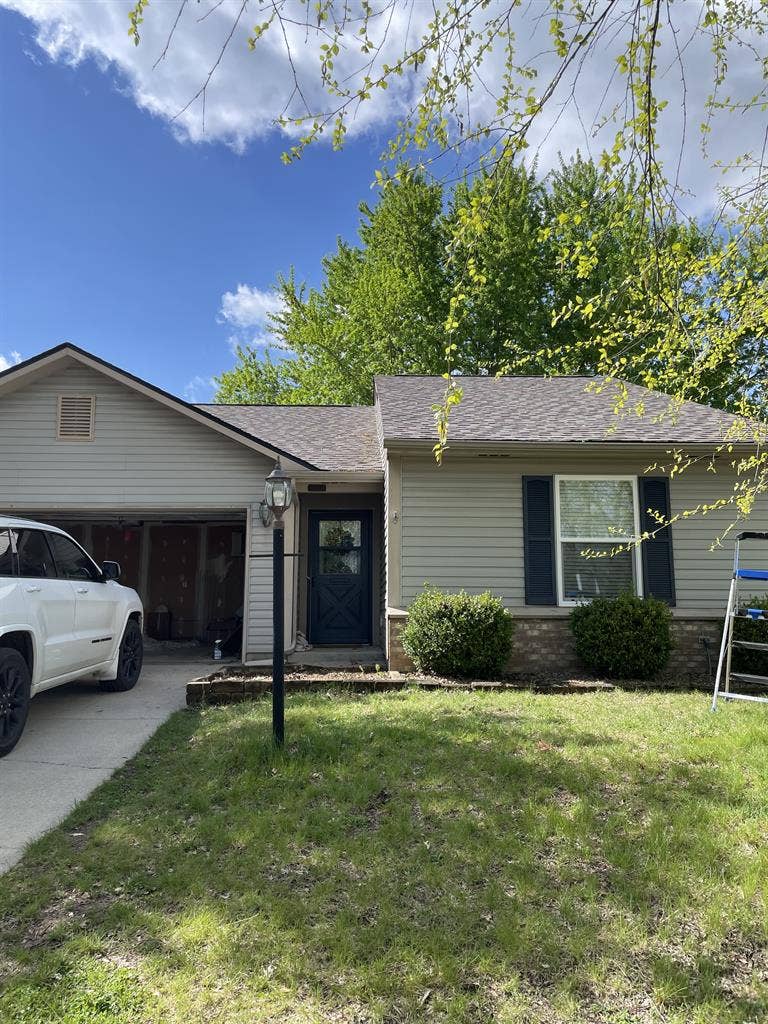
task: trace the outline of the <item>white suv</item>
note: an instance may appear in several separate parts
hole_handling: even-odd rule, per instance
[[[104,562],[101,569],[69,535],[54,527],[30,521],[0,516],[0,758],[11,751],[22,735],[31,697],[40,691],[86,676],[98,679],[106,691],[129,691],[138,681],[143,661],[142,606],[136,591],[116,583],[121,571],[117,562]]]

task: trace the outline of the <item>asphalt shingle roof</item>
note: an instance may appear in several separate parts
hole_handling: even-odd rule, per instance
[[[616,397],[615,385],[610,385],[598,394],[587,390],[588,384],[601,378],[577,377],[461,377],[456,379],[463,389],[463,401],[450,412],[449,442],[518,442],[527,443],[594,442],[708,443],[720,441],[726,428],[737,419],[732,415],[692,402],[683,403],[674,414],[670,410],[671,398],[635,385],[629,385],[629,402],[618,418],[613,411]],[[427,440],[434,442],[437,438],[432,404],[441,401],[447,381],[440,377],[405,376],[376,376],[375,386],[381,412],[383,440]],[[646,407],[642,417],[630,410],[641,399]]]
[[[323,470],[337,471],[382,472],[382,456],[378,440],[376,412],[372,406],[283,406],[205,404],[197,407],[222,420]]]

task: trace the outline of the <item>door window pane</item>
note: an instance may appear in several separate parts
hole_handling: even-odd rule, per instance
[[[360,571],[361,560],[359,548],[346,551],[330,549],[320,549],[319,572],[323,574],[351,574],[358,575]]]
[[[598,597],[611,598],[628,591],[634,593],[633,555],[628,551],[618,552],[612,556],[606,554],[614,548],[611,544],[590,544],[589,550],[596,553],[607,552],[603,557],[587,557],[582,554],[585,545],[581,542],[567,542],[562,544],[563,582],[563,596],[565,600],[589,599]]]
[[[351,548],[361,545],[361,520],[321,520],[319,524],[319,547]]]
[[[72,541],[63,535],[51,533],[47,535],[53,554],[59,577],[74,580],[96,580],[100,576],[92,560]]]
[[[20,530],[16,536],[16,542],[18,557],[19,575],[28,578],[54,578],[56,574],[52,558],[44,535],[41,531],[33,530]]]
[[[9,530],[0,530],[0,576],[16,576],[15,561],[11,545],[11,535]]]

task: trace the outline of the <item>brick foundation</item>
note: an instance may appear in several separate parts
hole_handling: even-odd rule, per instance
[[[387,653],[389,669],[396,671],[409,671],[414,668],[413,663],[403,649],[400,640],[400,634],[407,620],[407,613],[388,611],[387,616]]]
[[[569,628],[568,617],[542,617],[522,616],[516,618],[513,653],[508,666],[510,672],[560,675],[583,671],[575,654],[573,637]],[[710,654],[714,668],[717,658],[721,624],[719,619],[701,618],[674,618],[672,625],[674,646],[663,677],[695,677],[706,679],[709,673],[706,650],[699,640],[704,637],[710,641]],[[387,620],[389,669],[406,672],[414,667],[400,643],[400,634],[407,620],[407,613],[389,611]]]

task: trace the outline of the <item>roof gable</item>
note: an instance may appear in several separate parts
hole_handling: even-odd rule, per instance
[[[0,395],[33,383],[37,379],[48,374],[68,360],[77,362],[123,384],[127,387],[166,406],[191,419],[271,458],[281,457],[301,469],[317,470],[317,466],[285,449],[266,441],[235,424],[227,421],[208,411],[208,407],[200,407],[184,401],[145,381],[70,343],[64,343],[0,372]]]

